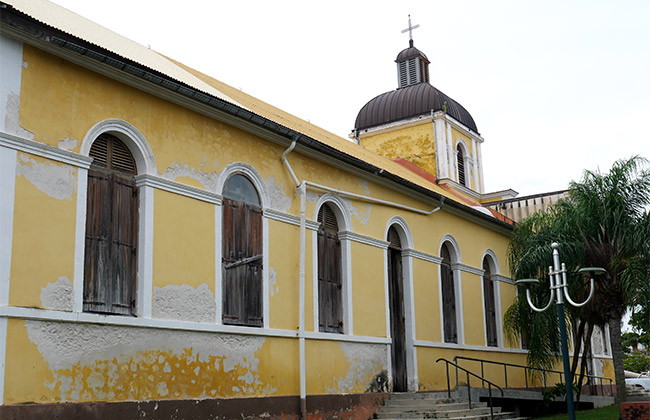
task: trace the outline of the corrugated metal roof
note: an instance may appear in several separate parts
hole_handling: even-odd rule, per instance
[[[111,52],[148,68],[159,72],[177,81],[190,86],[207,94],[239,106],[244,107],[229,96],[202,81],[155,51],[126,38],[71,11],[46,0],[3,0],[3,2],[10,5],[20,12],[47,25],[90,43],[98,46]]]

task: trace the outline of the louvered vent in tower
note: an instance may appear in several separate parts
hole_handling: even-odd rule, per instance
[[[318,223],[326,229],[338,232],[338,225],[335,213],[328,204],[324,204],[319,211],[318,216]]]
[[[92,165],[94,166],[127,173],[133,175],[137,173],[135,162],[127,146],[120,140],[114,136],[104,133],[97,138],[92,145],[89,154],[93,159]]]

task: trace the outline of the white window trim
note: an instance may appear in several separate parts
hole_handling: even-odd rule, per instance
[[[262,277],[262,291],[263,329],[270,329],[270,290],[269,275],[270,271],[269,264],[269,217],[266,215],[271,201],[263,179],[253,166],[244,162],[235,162],[229,164],[221,171],[217,184],[217,192],[223,197],[223,189],[227,180],[234,174],[241,174],[246,176],[253,184],[258,194],[263,211],[262,224],[262,236],[263,255],[262,262],[263,266]],[[222,205],[217,205],[215,209],[215,283],[216,320],[217,325],[223,325],[222,315],[223,313],[223,298],[222,287],[223,282],[222,269],[222,236],[223,232],[222,227],[222,218],[223,210]]]
[[[459,345],[465,345],[464,322],[464,318],[462,300],[462,281],[461,274],[463,270],[461,269],[462,263],[462,258],[459,245],[453,236],[448,234],[443,236],[438,247],[438,253],[441,255],[442,246],[447,242],[449,245],[452,269],[454,281],[456,308],[457,338]],[[441,265],[438,265],[438,272],[439,309],[440,313],[441,342],[444,342],[444,316],[442,290],[442,284]]]
[[[341,280],[343,284],[342,290],[343,334],[350,335],[354,335],[352,297],[351,238],[346,233],[352,233],[350,214],[349,208],[339,196],[328,193],[321,195],[314,208],[313,220],[318,220],[318,212],[323,204],[329,204],[336,215],[339,229],[339,238],[341,245]],[[328,332],[320,332],[319,327],[318,298],[318,261],[317,230],[312,232],[312,250],[313,294],[314,331],[327,335],[333,334]]]
[[[488,262],[490,266],[493,283],[493,289],[495,300],[495,323],[497,338],[497,348],[502,348],[504,345],[504,341],[501,313],[500,282],[493,277],[500,274],[500,267],[495,252],[488,248],[483,254],[481,261],[481,267],[485,258],[488,258]],[[483,324],[484,330],[485,346],[489,348],[487,341],[487,323],[485,315],[486,311],[485,302],[485,294],[483,284],[483,274],[481,277],[481,294],[482,302]]]
[[[135,311],[137,316],[150,319],[152,315],[153,271],[153,239],[154,191],[152,186],[143,186],[141,181],[136,181],[139,191],[138,242],[138,253],[135,296],[137,301]],[[157,174],[155,159],[149,143],[139,130],[128,122],[116,119],[108,119],[97,123],[85,134],[80,147],[80,154],[87,157],[93,142],[103,133],[109,133],[119,138],[129,149],[136,163],[138,175],[149,174],[153,175]],[[86,222],[88,169],[79,167],[77,181],[77,200],[75,238],[74,271],[73,287],[74,291],[74,312],[83,312],[84,259],[85,255],[85,232]]]
[[[462,138],[458,138],[455,143],[453,150],[456,162],[458,161],[458,147],[460,146],[463,152],[463,157],[465,180],[468,185],[460,184],[459,169],[457,163],[456,164],[456,181],[461,185],[471,190],[475,190],[477,188],[472,188],[472,178],[470,177],[472,162],[471,156],[469,154],[469,149],[466,143]]]
[[[403,302],[404,306],[405,328],[405,343],[407,368],[407,387],[409,391],[414,392],[418,390],[417,356],[417,352],[415,348],[416,334],[416,322],[414,304],[413,267],[412,254],[406,251],[414,247],[413,237],[407,223],[402,217],[394,216],[388,222],[385,227],[383,238],[387,238],[390,227],[395,226],[400,238],[402,249]],[[390,307],[388,273],[388,251],[386,247],[383,252],[384,256],[384,280],[385,302],[386,324],[386,336],[392,341],[390,323]],[[391,356],[391,345],[390,343],[387,350],[389,375],[392,375]]]

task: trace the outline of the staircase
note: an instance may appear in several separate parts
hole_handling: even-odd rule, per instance
[[[459,398],[454,391],[449,399],[447,392],[441,393],[391,393],[389,398],[381,408],[375,418],[380,419],[435,419],[458,420],[491,420],[490,408],[486,402],[472,402],[471,409],[467,398]],[[499,420],[511,419],[516,420],[525,420],[510,412],[502,412],[500,407],[493,407],[494,419]]]

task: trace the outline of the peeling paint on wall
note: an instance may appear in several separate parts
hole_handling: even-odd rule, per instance
[[[207,398],[221,396],[270,395],[278,391],[272,384],[263,383],[258,374],[259,360],[256,355],[267,338],[258,337],[123,327],[54,322],[26,321],[25,325],[29,338],[37,347],[53,373],[54,381],[46,384],[53,392],[57,401],[80,401],[133,400],[181,398]]]
[[[269,275],[270,295],[273,296],[279,292],[279,286],[277,283],[277,275],[275,270],[272,266],[269,269]]]
[[[17,94],[12,92],[7,95],[6,111],[4,124],[7,132],[13,134],[29,139],[34,139],[35,135],[29,131],[21,127],[19,119],[20,96]]]
[[[78,143],[78,139],[71,140],[67,135],[64,139],[58,142],[58,147],[61,149],[70,151],[75,149],[76,148]]]
[[[214,172],[209,173],[203,172],[201,168],[197,169],[191,167],[187,164],[182,165],[178,162],[174,162],[172,167],[167,168],[160,176],[166,179],[173,181],[180,177],[187,177],[198,181],[206,190],[215,192],[217,188],[218,177],[218,173]],[[219,166],[216,163],[212,166]]]
[[[23,176],[41,191],[54,198],[61,200],[70,200],[77,189],[76,172],[72,167],[48,162],[38,161],[25,154],[19,154],[19,161],[16,167],[16,176]]]
[[[67,311],[73,311],[74,305],[74,297],[73,286],[71,282],[67,277],[64,276],[59,278],[56,282],[52,282],[41,289],[40,299],[43,306],[48,309]]]
[[[209,288],[207,284],[203,283],[196,288],[186,285],[170,285],[162,287],[154,286],[153,305],[153,317],[156,318],[180,320],[198,322],[214,322],[216,315],[216,307],[215,296]]]
[[[320,196],[320,194],[312,190],[307,190],[306,197],[306,201],[312,204],[314,204],[319,200]],[[295,194],[295,196],[298,197],[298,192],[296,189]]]
[[[366,195],[370,195],[370,193],[368,183],[367,181],[361,179],[357,179],[357,181],[359,184],[359,185],[364,191]]]
[[[330,393],[362,392],[372,386],[377,376],[387,369],[387,357],[386,346],[378,344],[369,344],[341,342],[339,345],[344,353],[348,363],[348,370],[345,377],[333,378],[333,386],[325,388]]]
[[[292,203],[291,197],[286,194],[284,186],[282,182],[276,183],[276,178],[273,176],[266,178],[265,183],[266,190],[269,196],[269,205],[272,209],[283,212],[288,212],[291,207]]]
[[[355,216],[356,219],[361,223],[365,225],[369,221],[372,209],[372,204],[368,203],[364,204],[360,203],[356,206],[352,204],[351,200],[347,199],[344,199],[347,205],[350,210],[351,215]]]

